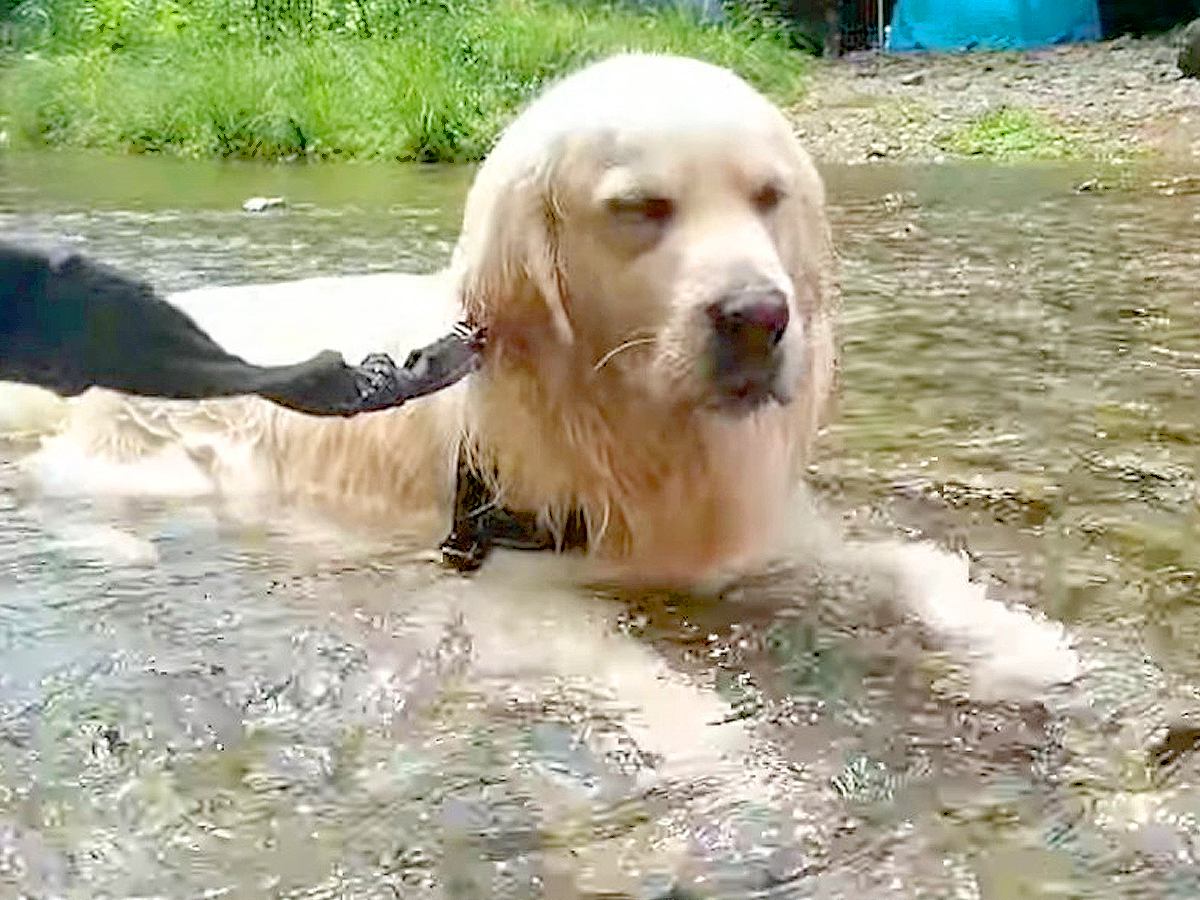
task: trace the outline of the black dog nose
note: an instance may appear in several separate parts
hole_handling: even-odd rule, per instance
[[[789,323],[790,317],[786,296],[780,291],[772,290],[739,292],[715,302],[708,307],[708,313],[715,332],[721,339],[748,348],[759,346],[769,350],[779,343]]]

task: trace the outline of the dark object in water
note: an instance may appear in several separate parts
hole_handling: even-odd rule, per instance
[[[1200,19],[1196,19],[1189,24],[1183,33],[1177,63],[1179,68],[1185,77],[1200,78]]]
[[[1185,757],[1200,749],[1200,724],[1194,721],[1181,720],[1170,723],[1163,738],[1149,749],[1149,761],[1158,768],[1166,768],[1176,765]]]
[[[587,544],[587,529],[582,515],[576,511],[568,517],[561,540],[557,539],[529,513],[513,512],[498,505],[497,500],[484,480],[460,451],[457,467],[452,529],[441,545],[442,563],[461,572],[475,571],[481,567],[493,548],[524,550],[583,549]]]
[[[405,401],[437,392],[462,379],[477,366],[484,333],[464,325],[430,345],[413,351],[400,368],[385,354],[371,354],[355,367],[330,350],[294,365],[257,366],[227,352],[182,311],[157,295],[151,286],[78,254],[46,252],[0,242],[0,380],[24,382],[70,397],[95,386],[141,396],[190,400],[254,394],[295,411],[322,416],[348,416],[400,406]]]

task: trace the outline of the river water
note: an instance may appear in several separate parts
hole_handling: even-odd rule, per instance
[[[1200,723],[1200,240],[1200,181],[1194,172],[1039,165],[832,168],[826,172],[845,270],[844,367],[838,410],[812,474],[821,502],[853,535],[928,538],[965,553],[995,596],[1039,609],[1069,628],[1089,666],[1071,699],[984,703],[966,697],[914,623],[873,613],[836,580],[799,589],[760,579],[717,599],[592,593],[567,586],[548,557],[504,555],[470,579],[443,572],[425,552],[274,523],[254,525],[198,504],[163,502],[101,506],[39,498],[14,473],[20,443],[0,453],[0,897],[606,897],[1193,897],[1200,894],[1200,755],[1191,756],[1189,722]],[[470,170],[390,166],[278,167],[63,155],[0,155],[0,230],[55,235],[168,288],[390,268],[432,270],[449,255]],[[246,196],[287,196],[288,209],[255,217],[240,211]]]

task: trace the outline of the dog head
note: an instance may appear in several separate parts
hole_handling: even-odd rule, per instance
[[[535,358],[550,379],[589,380],[601,390],[723,417],[739,417],[767,405],[791,403],[803,387],[812,320],[831,300],[833,259],[821,179],[776,106],[730,71],[689,58],[622,54],[586,68],[552,87],[512,123],[482,167],[467,199],[463,233],[454,259],[465,309],[503,349]]]

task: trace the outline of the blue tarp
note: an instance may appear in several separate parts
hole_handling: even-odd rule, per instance
[[[942,51],[978,49],[1019,49],[1041,47],[1062,43],[1099,40],[1102,34],[1097,0],[898,0],[892,16],[888,49],[899,52],[919,50]]]

